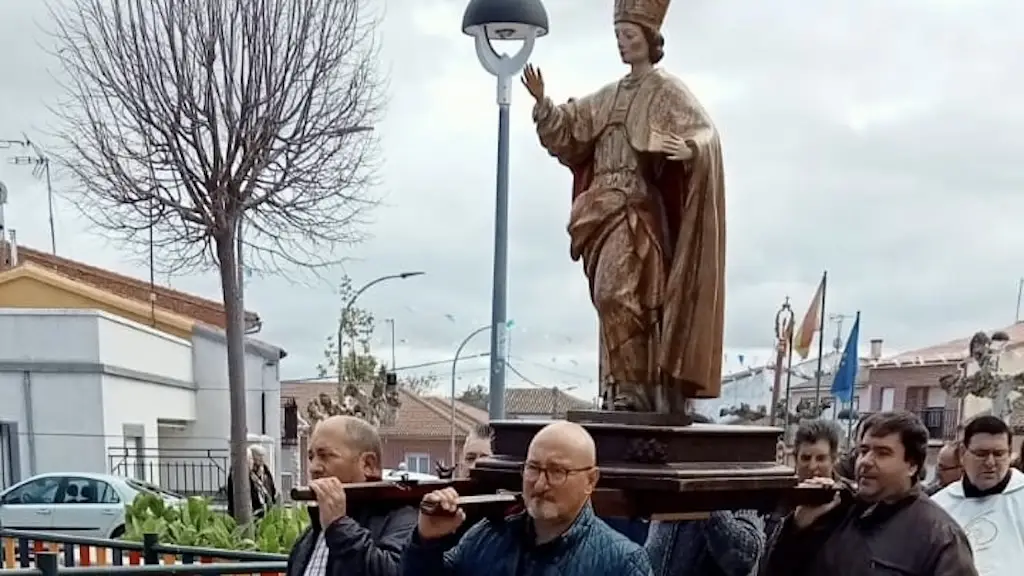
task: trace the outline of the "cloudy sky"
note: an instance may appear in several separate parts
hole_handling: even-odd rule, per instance
[[[663,65],[686,80],[714,116],[724,142],[728,189],[728,282],[726,343],[730,365],[767,361],[776,310],[788,294],[801,315],[824,269],[829,269],[828,314],[863,313],[862,337],[883,337],[890,353],[1012,323],[1022,262],[1024,191],[1024,80],[1015,62],[1024,49],[1018,23],[1024,20],[1024,5],[1006,0],[689,0],[674,3],[664,27],[667,55]],[[383,70],[390,74],[391,94],[386,119],[378,128],[386,161],[380,176],[385,203],[375,212],[370,241],[346,251],[346,271],[357,285],[386,273],[423,269],[426,276],[377,286],[360,300],[380,318],[395,318],[398,365],[448,361],[462,337],[489,320],[493,229],[496,116],[493,79],[479,67],[470,39],[459,31],[464,2],[453,0],[390,0],[381,31]],[[514,319],[510,362],[531,383],[572,388],[583,397],[595,394],[596,323],[579,266],[568,259],[566,228],[570,175],[542,152],[531,129],[527,93],[517,86],[512,113],[509,316]],[[42,1],[0,0],[0,140],[41,133],[50,120],[45,105],[59,96],[40,30],[48,25]],[[611,29],[611,1],[547,0],[552,33],[538,43],[532,61],[543,69],[549,92],[556,100],[582,95],[623,74]],[[300,286],[281,278],[253,278],[247,286],[247,305],[265,319],[264,339],[287,349],[286,377],[311,376],[340,305],[330,285]],[[48,249],[45,187],[26,168],[3,163],[0,176],[11,190],[7,221],[26,245]],[[60,255],[147,277],[58,197],[57,240]],[[160,280],[216,299],[217,278],[213,274]],[[486,359],[461,362],[459,386],[486,382]],[[390,332],[382,320],[376,334],[379,354],[389,356]],[[450,363],[419,369],[448,381]],[[486,336],[468,345],[467,355],[487,351]],[[529,385],[510,372],[509,385]]]

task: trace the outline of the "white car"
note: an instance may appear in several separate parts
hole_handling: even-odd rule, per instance
[[[125,505],[133,501],[138,493],[154,493],[170,503],[183,501],[182,497],[156,487],[133,479],[101,474],[81,473],[51,473],[38,475],[14,485],[0,493],[0,523],[4,528],[103,538],[117,538],[125,532]]]

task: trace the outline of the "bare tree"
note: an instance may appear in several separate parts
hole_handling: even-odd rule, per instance
[[[338,249],[361,240],[361,225],[377,201],[369,194],[378,155],[370,129],[381,113],[383,84],[376,71],[376,19],[366,12],[360,0],[66,0],[51,6],[53,50],[63,69],[64,98],[53,109],[59,120],[57,160],[76,186],[71,201],[108,236],[153,254],[162,272],[218,267],[226,311],[231,418],[231,449],[236,513],[241,524],[251,520],[245,452],[243,317],[238,261],[244,250],[247,270],[278,271],[290,265],[306,270],[338,262]]]

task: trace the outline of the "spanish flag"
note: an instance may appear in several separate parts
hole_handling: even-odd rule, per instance
[[[793,341],[794,350],[803,360],[808,357],[815,334],[821,327],[827,280],[827,273],[824,273],[810,305],[801,323]]]

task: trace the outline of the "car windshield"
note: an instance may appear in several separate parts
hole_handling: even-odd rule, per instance
[[[157,495],[163,498],[184,499],[184,497],[180,495],[151,484],[142,482],[132,479],[125,479],[126,484],[135,490],[141,492],[149,493]]]

